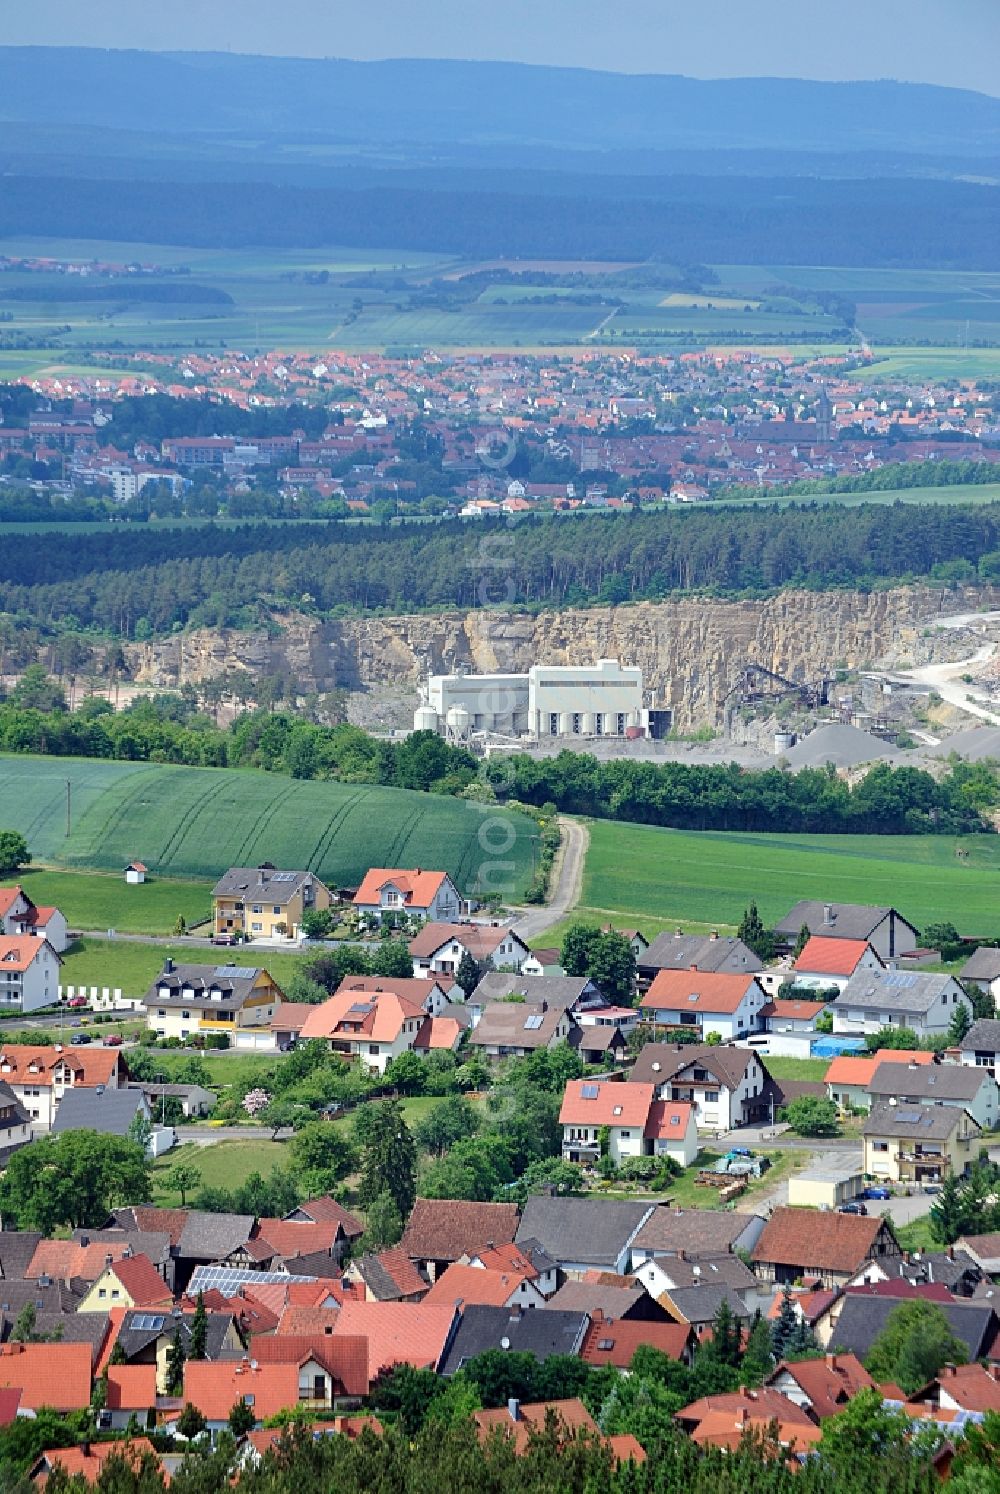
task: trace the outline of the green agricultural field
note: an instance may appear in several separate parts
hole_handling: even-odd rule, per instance
[[[206,945],[177,942],[148,943],[122,939],[85,938],[77,941],[62,955],[61,984],[68,985],[120,989],[126,997],[138,997],[145,993],[163,967],[164,960],[169,956],[177,963],[228,964],[266,968],[281,987],[307,958],[305,954],[276,952],[251,946],[218,950]]]
[[[756,900],[765,923],[774,923],[800,898],[894,905],[919,928],[934,921],[952,921],[963,935],[995,934],[1000,924],[1000,840],[995,836],[969,837],[961,843],[971,851],[968,863],[955,860],[955,838],[944,836],[806,836],[708,832],[696,833],[594,820],[585,868],[579,917],[614,918],[620,923],[650,920],[665,926],[735,927],[751,898]]]
[[[178,916],[183,916],[189,926],[210,916],[212,883],[153,878],[140,886],[128,886],[120,873],[54,871],[31,867],[17,874],[17,879],[36,904],[60,907],[72,929],[96,931],[111,929],[121,932],[166,935],[173,932]]]
[[[486,885],[517,901],[530,877],[537,830],[528,818],[449,797],[381,787],[298,781],[252,770],[214,769],[60,758],[0,756],[0,795],[4,827],[22,831],[36,860],[65,867],[117,870],[138,856],[155,876],[214,879],[231,865],[255,865],[265,860],[287,867],[310,867],[331,886],[356,886],[369,866],[420,866],[447,870],[463,893]],[[66,834],[66,780],[71,784],[72,829]]]
[[[762,493],[752,492],[745,498],[729,498],[726,502],[742,505],[749,504],[772,504],[780,507],[797,502],[814,502],[849,507],[872,504],[885,506],[897,503],[943,505],[992,503],[1000,499],[1000,482],[987,484],[948,485],[935,487],[901,488],[852,493],[827,493],[795,497],[769,496],[766,491]]]

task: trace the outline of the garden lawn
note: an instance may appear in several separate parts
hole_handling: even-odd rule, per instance
[[[751,899],[756,901],[765,924],[772,925],[801,898],[894,906],[919,928],[933,922],[952,921],[963,935],[995,934],[1000,906],[1000,837],[911,836],[789,835],[728,832],[690,832],[599,820],[591,822],[579,917],[592,915],[631,926],[651,918],[673,926],[735,928]],[[967,864],[955,860],[957,843],[971,852]]]
[[[260,1140],[241,1140],[221,1141],[208,1146],[198,1146],[190,1143],[176,1147],[153,1163],[154,1202],[160,1206],[180,1206],[180,1193],[169,1189],[163,1183],[164,1176],[177,1162],[192,1163],[201,1172],[201,1183],[188,1192],[188,1203],[198,1186],[237,1189],[255,1172],[267,1178],[277,1167],[287,1165],[290,1156],[286,1143],[269,1141],[265,1133]]]
[[[821,1058],[801,1058],[760,1055],[762,1060],[771,1076],[780,1080],[822,1081],[831,1061]]]
[[[203,964],[212,967],[222,964],[266,968],[279,985],[287,981],[309,956],[249,948],[228,948],[221,950],[178,942],[149,943],[95,938],[86,938],[75,942],[62,957],[63,963],[60,977],[62,985],[107,987],[121,990],[125,997],[143,996],[162,969],[166,956],[178,963]]]
[[[178,916],[183,916],[188,926],[211,915],[211,882],[155,878],[139,886],[126,885],[123,875],[96,871],[63,871],[31,867],[18,872],[16,879],[36,904],[59,907],[71,929],[95,931],[114,929],[121,932],[172,935]]]

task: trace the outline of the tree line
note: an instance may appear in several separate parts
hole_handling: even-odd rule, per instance
[[[95,631],[129,639],[191,626],[268,624],[276,609],[295,608],[326,616],[476,609],[497,598],[483,594],[482,545],[496,541],[496,591],[508,606],[534,611],[584,605],[653,601],[693,592],[715,596],[765,595],[787,587],[868,589],[925,578],[951,579],[954,566],[990,581],[1000,575],[1000,504],[860,506],[852,509],[812,503],[787,507],[705,508],[679,512],[530,517],[514,525],[456,522],[359,528],[248,526],[233,529],[135,530],[81,535],[72,546],[40,545],[29,535],[6,536],[0,559],[0,609],[20,624]]]

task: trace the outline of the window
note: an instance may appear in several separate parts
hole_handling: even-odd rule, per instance
[[[705,1103],[717,1103],[719,1098],[719,1093],[717,1090],[705,1091],[704,1099]]]
[[[888,1152],[888,1143],[883,1141],[875,1141],[873,1144],[873,1151],[883,1153]]]
[[[251,912],[254,914],[262,914],[262,905],[253,905],[251,908]]]
[[[380,1051],[378,1044],[369,1044],[368,1049],[369,1055],[374,1056],[378,1056]]]
[[[625,713],[619,712],[617,715],[617,734],[620,736],[625,735],[627,718]]]
[[[595,735],[600,736],[604,735],[604,717],[603,713],[597,713],[595,716]]]
[[[554,735],[558,735],[559,731],[559,714],[552,711],[549,715],[549,734]]]
[[[251,923],[251,930],[254,932],[258,932],[262,931],[262,924],[259,920]]]
[[[272,915],[280,915],[281,909],[279,905],[272,905]]]
[[[582,713],[573,713],[572,720],[572,732],[574,735],[578,735],[582,733]]]

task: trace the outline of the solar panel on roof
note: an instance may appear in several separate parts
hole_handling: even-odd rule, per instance
[[[525,1030],[537,1030],[541,1027],[543,1019],[542,1014],[531,1014],[525,1019],[524,1026]]]
[[[130,1327],[140,1331],[149,1331],[160,1332],[166,1319],[161,1315],[137,1314],[131,1321]]]
[[[315,1275],[293,1274],[282,1272],[266,1272],[216,1266],[197,1266],[188,1287],[192,1295],[215,1288],[226,1296],[236,1295],[242,1286],[273,1284],[312,1283],[318,1279]]]
[[[232,965],[225,965],[214,968],[214,976],[218,979],[251,978],[255,979],[259,973],[259,969],[250,967],[243,967]]]
[[[586,1083],[582,1085],[581,1093],[581,1097],[585,1099],[596,1099],[599,1095],[599,1088],[598,1084]]]
[[[294,881],[297,874],[293,872],[275,872],[271,874],[270,879],[273,882],[289,882]]]
[[[912,987],[916,981],[916,974],[909,972],[892,971],[887,974],[883,982],[884,986],[896,989],[902,989]]]

